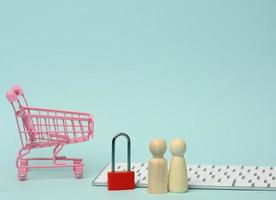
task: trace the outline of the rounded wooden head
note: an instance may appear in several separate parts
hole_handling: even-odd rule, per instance
[[[170,147],[170,151],[173,156],[183,156],[186,150],[186,144],[184,140],[180,138],[176,138],[171,142]]]
[[[166,151],[167,147],[165,140],[160,138],[156,138],[156,139],[151,140],[149,147],[151,152],[154,158],[155,157],[162,157]]]

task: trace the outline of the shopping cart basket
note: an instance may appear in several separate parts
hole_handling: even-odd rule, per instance
[[[22,181],[26,179],[28,170],[32,168],[51,168],[72,167],[76,178],[81,178],[83,175],[83,167],[84,165],[82,159],[78,158],[67,158],[64,156],[58,156],[58,154],[62,149],[64,145],[84,142],[93,137],[94,131],[94,122],[93,117],[88,113],[66,111],[49,109],[29,107],[21,86],[15,86],[7,92],[6,97],[11,104],[14,111],[21,144],[21,148],[18,153],[16,161],[16,166],[18,169],[18,179]],[[53,148],[53,156],[49,158],[40,158],[42,157],[35,158],[27,157],[31,150],[38,148]],[[51,161],[51,165],[30,165],[30,161]]]

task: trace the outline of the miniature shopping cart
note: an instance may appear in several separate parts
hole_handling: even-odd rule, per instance
[[[67,158],[63,156],[58,156],[58,154],[62,149],[64,145],[84,142],[93,137],[94,131],[94,121],[92,116],[88,113],[75,112],[29,107],[21,86],[14,86],[11,90],[7,92],[6,96],[13,108],[19,133],[20,141],[22,146],[18,153],[16,161],[16,166],[18,169],[18,179],[22,181],[26,179],[28,170],[32,168],[51,168],[72,167],[76,178],[81,178],[83,175],[83,161],[79,158]],[[50,158],[31,158],[26,156],[33,150],[39,148],[53,148],[53,156]],[[36,162],[52,161],[50,165],[30,165],[29,161]]]

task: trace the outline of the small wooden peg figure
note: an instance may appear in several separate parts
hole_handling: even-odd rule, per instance
[[[170,160],[169,175],[169,180],[168,184],[170,193],[171,192],[186,192],[188,189],[187,171],[187,167],[186,162],[184,158],[184,154],[186,150],[186,146],[185,141],[179,138],[176,138],[171,142],[170,147],[170,151],[172,155],[171,162]]]
[[[168,192],[168,179],[167,175],[168,171],[168,167],[166,159],[163,156],[166,151],[167,146],[165,140],[161,139],[153,139],[150,143],[149,147],[153,157],[149,162],[148,165],[148,192],[150,193],[159,194]]]

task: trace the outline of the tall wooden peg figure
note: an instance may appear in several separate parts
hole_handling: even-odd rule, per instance
[[[188,189],[187,168],[186,162],[184,158],[184,154],[186,150],[186,146],[185,141],[179,138],[176,138],[171,142],[170,147],[170,151],[172,155],[171,162],[170,160],[169,175],[169,180],[168,184],[170,193],[171,192],[186,192]]]
[[[168,171],[168,165],[166,160],[163,156],[166,151],[167,147],[166,142],[162,139],[153,139],[150,143],[149,147],[153,157],[149,162],[148,165],[148,192],[150,193],[159,194],[168,192],[168,179],[167,175]]]

